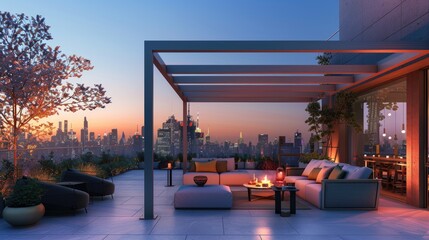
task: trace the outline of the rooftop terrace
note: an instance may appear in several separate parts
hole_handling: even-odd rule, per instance
[[[274,210],[175,210],[173,206],[173,195],[182,181],[182,171],[175,170],[173,174],[173,183],[176,187],[164,187],[166,183],[166,171],[154,170],[155,212],[159,217],[154,220],[138,220],[143,213],[143,186],[144,170],[133,170],[113,178],[117,189],[113,198],[95,199],[89,206],[87,215],[84,211],[79,211],[75,215],[57,216],[45,216],[37,225],[24,228],[13,228],[4,221],[0,221],[0,239],[107,239],[203,239],[207,240],[232,239],[312,239],[344,240],[365,239],[369,240],[378,239],[429,239],[429,211],[412,207],[404,204],[383,198],[380,201],[379,211],[323,211],[313,207],[309,210],[298,210],[296,216],[284,218],[274,214]]]

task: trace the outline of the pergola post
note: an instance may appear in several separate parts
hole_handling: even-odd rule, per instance
[[[144,215],[139,219],[151,220],[157,218],[154,214],[154,183],[153,160],[153,141],[154,137],[153,124],[154,110],[153,95],[154,97],[153,60],[152,49],[149,42],[145,42],[144,61],[144,122],[145,126],[144,130],[145,138],[144,148],[145,146],[144,157],[145,158],[144,165]]]
[[[187,169],[187,165],[188,145],[187,129],[188,125],[187,111],[188,111],[187,105],[187,101],[183,101],[183,119],[182,138],[183,157],[183,163],[182,165],[183,169],[183,173],[186,173]]]

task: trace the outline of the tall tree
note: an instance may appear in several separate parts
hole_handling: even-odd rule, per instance
[[[52,39],[48,26],[42,16],[30,17],[20,14],[15,15],[8,12],[0,12],[0,125],[3,137],[10,141],[10,147],[13,151],[14,165],[15,169],[19,167],[18,158],[18,137],[20,133],[31,130],[40,132],[50,126],[38,123],[39,120],[59,113],[60,111],[75,112],[79,110],[92,110],[98,108],[103,108],[112,101],[105,95],[105,91],[101,85],[90,87],[78,83],[74,84],[70,82],[81,77],[83,72],[93,69],[89,60],[75,55],[68,56],[62,53],[59,46],[51,47],[46,42]]]

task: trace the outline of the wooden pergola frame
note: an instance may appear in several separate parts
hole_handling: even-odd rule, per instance
[[[154,64],[183,102],[183,115],[184,127],[187,123],[187,102],[308,102],[330,96],[341,90],[350,89],[364,85],[380,77],[385,76],[400,69],[416,65],[429,57],[429,42],[359,42],[337,41],[145,41],[144,60],[144,104],[145,146],[144,199],[144,214],[141,219],[153,219],[157,217],[154,213],[153,146],[154,134],[153,126],[154,108],[153,100],[154,94]],[[277,52],[296,53],[319,53],[323,52],[340,53],[386,53],[391,54],[376,64],[368,65],[166,65],[159,53],[279,53]],[[187,168],[187,128],[183,127],[183,169]],[[291,76],[286,74],[293,74],[299,76]],[[331,76],[319,76],[328,74]]]

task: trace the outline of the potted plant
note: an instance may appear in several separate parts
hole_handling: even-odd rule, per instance
[[[353,127],[357,132],[361,132],[361,127],[355,117],[353,110],[353,106],[357,98],[353,92],[342,91],[336,94],[335,105],[331,108],[327,107],[321,108],[319,101],[310,102],[305,110],[309,113],[309,116],[305,122],[310,126],[309,131],[313,133],[310,141],[311,151],[315,153],[314,144],[322,139],[323,147],[323,152],[326,156],[329,151],[338,147],[333,145],[332,140],[332,135],[334,132],[334,128],[336,125],[343,124]],[[335,160],[338,149],[336,149],[334,158]]]
[[[3,212],[3,217],[7,222],[13,226],[23,226],[32,225],[38,222],[43,216],[45,212],[45,208],[41,202],[41,198],[43,193],[43,188],[39,185],[38,181],[30,178],[23,177],[23,178],[17,180],[12,192],[9,197],[6,198],[6,206]]]
[[[140,169],[144,169],[144,153],[142,150],[141,152],[137,152],[138,168]]]
[[[250,158],[246,160],[245,165],[245,169],[255,169],[255,161],[252,159]]]

